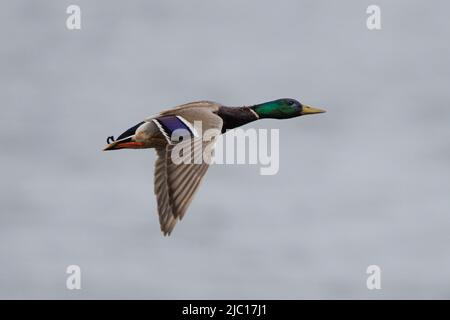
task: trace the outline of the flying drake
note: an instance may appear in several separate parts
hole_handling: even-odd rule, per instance
[[[229,129],[236,128],[254,121],[267,118],[276,119],[287,119],[301,116],[322,113],[326,111],[302,104],[294,99],[284,98],[251,106],[235,107],[228,107],[215,102],[207,101],[201,101],[184,104],[162,112],[139,123],[122,133],[117,139],[106,146],[103,150],[134,149],[141,149],[154,148],[157,153],[154,176],[154,186],[161,229],[164,235],[170,235],[178,220],[182,219],[209,166],[205,161],[200,162],[182,163],[177,164],[172,161],[171,151],[176,143],[171,135],[177,130],[182,130],[189,133],[193,138],[198,137],[193,122],[201,121],[203,132],[213,128],[224,134]],[[202,141],[203,149],[210,144],[214,144],[214,140]]]

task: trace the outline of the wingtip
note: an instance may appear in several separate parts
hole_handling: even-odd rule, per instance
[[[167,237],[171,235],[171,230],[168,230],[164,228],[161,226],[161,232],[162,232],[164,237]]]

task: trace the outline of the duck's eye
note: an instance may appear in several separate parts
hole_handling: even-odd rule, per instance
[[[288,105],[290,105],[290,106],[294,104],[294,102],[290,100],[289,102],[288,100]]]

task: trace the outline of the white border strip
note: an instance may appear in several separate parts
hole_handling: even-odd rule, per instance
[[[192,124],[187,121],[187,120],[180,116],[176,116],[179,120],[183,122],[190,130],[194,136],[195,138],[199,137],[197,130],[192,125]]]
[[[157,119],[151,119],[157,126],[160,131],[164,136],[168,142],[169,144],[173,144],[170,138],[167,133],[166,133],[164,129]]]

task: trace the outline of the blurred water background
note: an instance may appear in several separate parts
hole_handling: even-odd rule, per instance
[[[63,299],[120,298],[285,298],[290,299],[315,298],[450,298],[450,118],[449,1],[375,1],[381,8],[382,30],[370,32],[366,27],[366,9],[373,1],[303,1],[293,0],[271,1],[166,1],[87,1],[20,1],[3,1],[0,13],[0,162],[0,298],[59,298]],[[154,151],[101,152],[107,136],[118,134],[155,112],[186,102],[207,99],[230,105],[247,105],[287,96],[327,110],[327,114],[281,121],[263,120],[248,127],[280,129],[280,172],[274,176],[260,176],[258,166],[218,165],[211,168],[187,214],[168,239],[160,234],[153,192]],[[67,265],[78,264],[82,270],[82,290],[68,291],[65,286]],[[82,7],[82,30],[66,30],[66,9],[72,3]],[[366,289],[366,268],[374,263],[382,269],[382,290]]]

